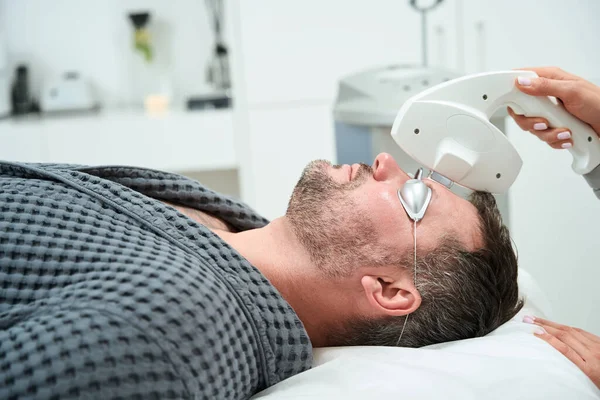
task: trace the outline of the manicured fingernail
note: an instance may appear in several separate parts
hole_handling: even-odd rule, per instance
[[[526,77],[522,77],[520,75],[517,79],[518,83],[523,86],[530,86],[531,84],[531,79]]]
[[[523,322],[531,324],[533,324],[535,320],[535,317],[531,316],[524,316],[523,318]]]
[[[561,146],[562,148],[567,149],[572,147],[572,144],[570,143],[563,143]]]
[[[557,138],[558,140],[562,140],[569,139],[571,136],[570,132],[566,131],[564,132],[562,132],[558,133]]]
[[[545,130],[547,129],[547,125],[544,123],[535,123],[533,127],[536,130]]]
[[[535,331],[536,334],[541,335],[545,334],[547,332],[542,328],[537,328]]]

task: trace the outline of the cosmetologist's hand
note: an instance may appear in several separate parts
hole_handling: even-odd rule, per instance
[[[525,322],[535,324],[543,328],[546,333],[535,333],[536,336],[544,340],[551,345],[581,369],[592,381],[600,389],[600,337],[594,335],[581,329],[566,326],[547,320],[535,317],[525,316],[523,320]]]
[[[584,122],[590,125],[595,132],[600,136],[600,87],[579,77],[555,67],[542,67],[538,68],[523,68],[521,69],[535,71],[539,78],[531,78],[519,77],[516,83],[517,88],[527,94],[534,96],[553,96],[562,102],[566,110]],[[512,109],[508,108],[509,114],[523,130],[531,132],[555,149],[566,149],[572,147],[572,141],[569,127],[551,127],[546,119],[539,117],[527,117],[515,114]]]

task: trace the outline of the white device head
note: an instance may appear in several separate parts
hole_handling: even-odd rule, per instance
[[[401,108],[393,124],[391,134],[398,145],[412,158],[443,178],[473,190],[480,190],[498,194],[506,192],[518,176],[523,163],[517,151],[504,134],[488,120],[500,107],[509,106],[518,114],[545,117],[554,127],[567,127],[571,130],[574,144],[570,151],[574,159],[572,167],[578,174],[586,174],[600,164],[600,141],[591,128],[568,113],[555,99],[547,97],[535,97],[524,94],[515,87],[515,81],[518,76],[537,77],[536,72],[512,70],[469,75],[440,84],[422,92],[407,100]]]

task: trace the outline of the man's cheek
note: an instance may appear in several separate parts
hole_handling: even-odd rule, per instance
[[[400,203],[396,192],[392,190],[357,190],[357,203],[361,209],[366,210],[369,214],[374,216],[381,215],[388,218],[393,215],[397,214],[399,210],[402,211]]]

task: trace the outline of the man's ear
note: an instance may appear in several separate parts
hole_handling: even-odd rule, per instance
[[[375,314],[390,316],[400,316],[409,314],[415,311],[421,305],[421,297],[412,280],[407,277],[395,278],[388,276],[366,275],[361,278],[361,283],[370,306]]]

